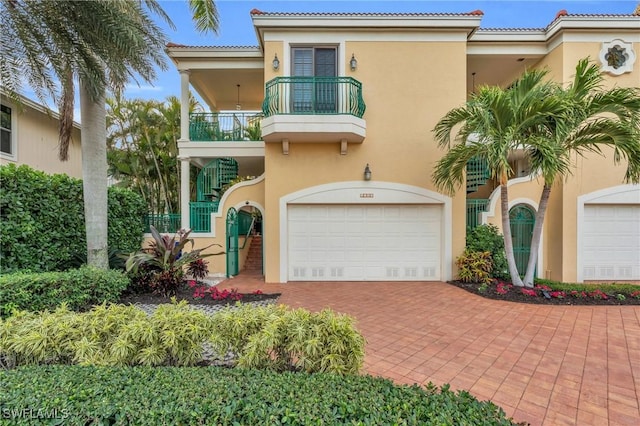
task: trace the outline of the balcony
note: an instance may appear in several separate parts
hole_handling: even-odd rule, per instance
[[[240,112],[200,113],[190,113],[189,133],[190,141],[195,142],[218,142],[261,141],[261,127],[262,113],[256,112],[238,111]]]
[[[306,142],[341,142],[346,151],[346,143],[362,143],[366,135],[366,121],[362,118],[366,108],[364,103],[361,83],[350,77],[278,77],[266,83],[266,93],[262,108],[264,116],[262,123],[262,137],[265,142],[281,142],[285,143]]]

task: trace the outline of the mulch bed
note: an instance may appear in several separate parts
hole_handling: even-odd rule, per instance
[[[177,301],[186,301],[191,305],[232,305],[237,302],[231,299],[219,300],[215,300],[208,294],[203,298],[193,298],[194,289],[188,287],[185,283],[178,291],[175,297]],[[118,303],[125,304],[144,304],[153,305],[171,303],[170,299],[153,293],[130,293],[122,296]],[[240,293],[242,296],[240,302],[253,302],[276,299],[282,294],[276,293],[268,294]],[[223,287],[218,289],[222,291]]]
[[[640,305],[640,299],[627,296],[624,300],[620,300],[616,297],[616,293],[607,291],[606,284],[601,286],[594,286],[594,291],[597,287],[607,295],[607,299],[600,299],[592,297],[586,297],[580,298],[568,295],[563,298],[557,298],[553,297],[546,299],[540,290],[536,289],[538,295],[534,297],[529,295],[523,294],[520,288],[514,287],[503,287],[508,291],[504,294],[498,293],[498,288],[495,284],[487,286],[484,292],[479,291],[480,284],[476,283],[465,283],[458,281],[450,281],[449,284],[456,286],[479,296],[491,299],[522,303],[550,305],[604,305],[608,306],[617,305]]]

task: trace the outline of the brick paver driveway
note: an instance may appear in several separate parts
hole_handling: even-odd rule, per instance
[[[528,305],[488,300],[444,283],[418,282],[343,282],[291,283],[283,285],[265,284],[260,278],[241,275],[223,283],[223,287],[239,287],[241,291],[259,288],[266,292],[283,292],[280,302],[291,306],[319,310],[326,307],[356,316],[359,328],[367,339],[365,371],[373,375],[388,377],[399,383],[450,383],[453,389],[466,389],[481,400],[489,399],[501,406],[517,421],[526,421],[534,425],[640,425],[640,306],[610,307]]]

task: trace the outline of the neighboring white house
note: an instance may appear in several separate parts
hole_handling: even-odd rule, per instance
[[[59,129],[59,114],[36,102],[22,96],[19,103],[14,102],[0,89],[0,128],[0,164],[6,164],[27,165],[33,168],[50,174],[61,173],[78,178],[82,178],[81,138],[80,125],[75,121],[73,126],[72,141],[69,148],[69,160],[64,162],[58,159]]]

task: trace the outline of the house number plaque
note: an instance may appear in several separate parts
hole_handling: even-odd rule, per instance
[[[360,193],[360,198],[374,198],[374,194],[372,193]]]

